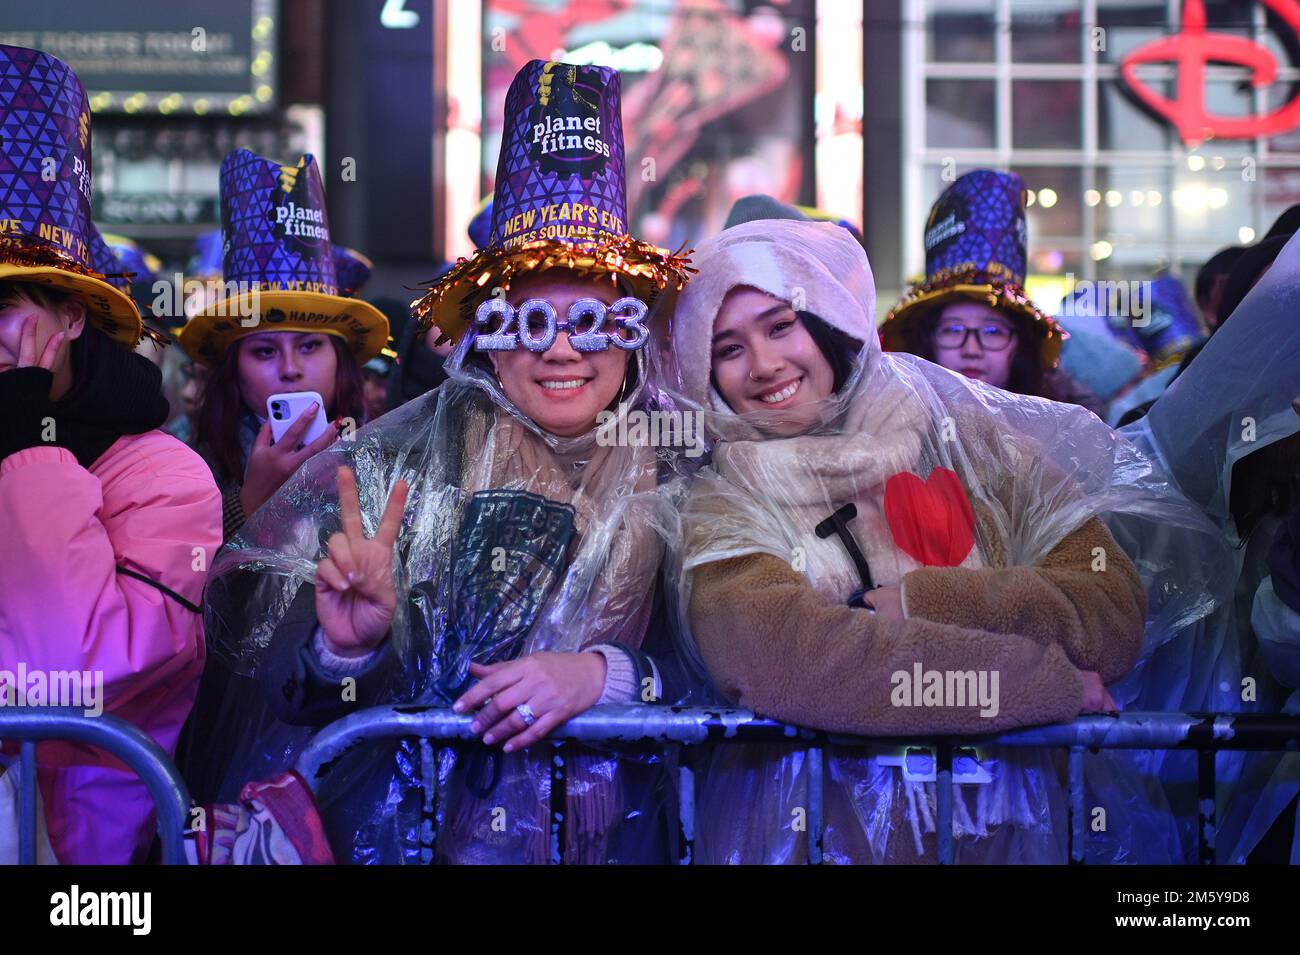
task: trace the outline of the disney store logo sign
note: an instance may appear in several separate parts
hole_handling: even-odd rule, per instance
[[[1242,139],[1276,135],[1300,127],[1300,95],[1268,114],[1246,117],[1227,116],[1208,112],[1205,103],[1205,70],[1209,62],[1246,67],[1250,72],[1253,87],[1266,87],[1277,81],[1278,61],[1267,48],[1241,36],[1208,32],[1203,0],[1184,0],[1181,32],[1143,45],[1121,60],[1121,73],[1127,85],[1145,106],[1174,125],[1185,143],[1197,144],[1211,138]],[[1171,99],[1154,91],[1137,77],[1137,68],[1145,64],[1172,63],[1177,67],[1176,95]],[[1300,37],[1300,0],[1259,0],[1296,34]]]

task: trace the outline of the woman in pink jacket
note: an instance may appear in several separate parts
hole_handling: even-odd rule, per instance
[[[0,125],[15,132],[0,141],[0,198],[19,195],[7,180],[21,175],[26,202],[0,203],[0,466],[0,670],[28,677],[0,697],[32,705],[68,702],[34,694],[39,679],[74,671],[85,689],[103,691],[93,704],[143,729],[170,753],[192,704],[204,658],[200,605],[208,565],[221,543],[221,503],[209,470],[196,454],[158,429],[168,416],[158,368],[130,350],[143,330],[132,300],[91,269],[89,112],[81,85],[64,63],[36,51],[0,45],[0,74],[17,79],[0,90]],[[118,864],[143,861],[153,840],[152,801],[139,779],[102,751],[61,741],[38,747],[38,778],[49,838],[59,862]],[[26,167],[51,156],[59,173],[52,182]],[[19,141],[24,135],[41,136],[41,144]]]

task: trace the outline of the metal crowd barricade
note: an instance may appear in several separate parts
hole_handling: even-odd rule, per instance
[[[551,860],[561,862],[565,838],[565,742],[657,743],[665,747],[665,765],[678,768],[679,863],[690,864],[694,846],[694,782],[690,768],[679,758],[683,746],[710,744],[782,743],[805,748],[809,769],[807,820],[808,862],[821,864],[823,823],[822,772],[824,750],[829,745],[874,747],[927,745],[936,749],[937,833],[939,862],[953,862],[953,753],[978,745],[1067,748],[1068,752],[1069,859],[1075,864],[1085,861],[1084,751],[1112,748],[1194,750],[1198,752],[1199,862],[1214,864],[1215,756],[1220,750],[1293,751],[1300,747],[1300,717],[1279,715],[1144,713],[1084,716],[1071,723],[1028,728],[994,736],[909,739],[846,736],[794,727],[738,709],[641,705],[607,705],[592,708],[554,731],[546,745],[551,745]],[[454,743],[477,741],[469,728],[472,718],[444,708],[409,706],[378,707],[354,713],[324,728],[300,755],[296,769],[314,789],[337,757],[356,746],[383,739],[408,737],[420,739],[428,788],[433,757],[431,741],[441,741],[438,763]],[[432,839],[435,846],[440,813],[433,815]],[[425,808],[432,808],[433,793],[425,791]]]
[[[110,753],[137,774],[148,789],[156,809],[163,864],[185,864],[184,840],[190,801],[186,786],[166,752],[149,736],[131,723],[109,714],[89,716],[77,708],[35,707],[0,707],[0,741],[20,740],[19,841],[19,862],[24,866],[36,862],[36,746],[39,741],[59,740],[89,745]]]

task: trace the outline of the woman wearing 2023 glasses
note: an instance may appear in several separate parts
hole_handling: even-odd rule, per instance
[[[643,310],[681,288],[687,262],[627,236],[618,76],[613,70],[532,61],[509,89],[490,245],[446,274],[415,309],[420,318],[458,343],[446,366],[449,380],[311,459],[258,512],[217,564],[208,597],[208,638],[257,676],[280,722],[260,725],[257,700],[229,725],[254,740],[228,776],[233,786],[285,769],[312,728],[369,705],[417,702],[474,714],[473,730],[488,745],[448,760],[409,741],[358,749],[339,761],[316,791],[335,855],[349,862],[423,862],[428,852],[426,796],[438,799],[438,861],[537,863],[550,858],[550,754],[527,748],[569,718],[597,703],[677,698],[659,685],[664,672],[646,653],[662,547],[650,520],[660,470],[654,448],[601,444],[596,417],[607,408],[638,408],[645,395]],[[663,848],[653,766],[594,749],[568,753],[565,860],[596,863],[640,859]],[[585,131],[556,145],[532,143],[535,127],[569,117]]]

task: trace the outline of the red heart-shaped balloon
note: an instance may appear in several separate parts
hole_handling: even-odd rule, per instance
[[[889,478],[885,486],[884,513],[895,543],[904,552],[924,566],[959,566],[973,547],[975,520],[973,509],[955,472],[945,468],[936,468],[926,482],[911,472],[901,472]]]

